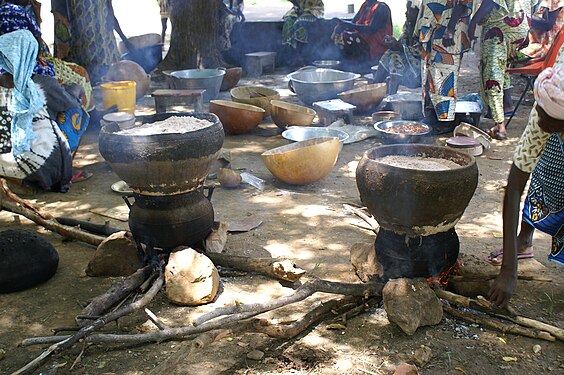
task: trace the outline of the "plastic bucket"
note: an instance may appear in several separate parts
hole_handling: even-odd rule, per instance
[[[101,84],[103,104],[104,109],[108,109],[114,106],[117,106],[117,110],[121,112],[127,112],[133,114],[135,113],[136,103],[136,82],[132,81],[119,81],[115,82],[110,82]]]

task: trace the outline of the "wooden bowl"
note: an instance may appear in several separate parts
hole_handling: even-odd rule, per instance
[[[262,108],[256,106],[224,100],[211,100],[209,104],[209,112],[217,115],[221,122],[225,131],[234,134],[243,134],[248,133],[257,127],[262,120],[265,112]]]
[[[271,100],[276,100],[280,99],[279,93],[275,90],[260,86],[241,86],[231,89],[230,94],[233,101],[257,106],[263,108],[265,111],[264,117],[270,116],[271,111]]]
[[[310,126],[317,113],[313,109],[299,105],[277,100],[271,100],[271,116],[273,121],[280,129],[284,130],[289,126]]]
[[[340,149],[340,143],[338,138],[330,137],[322,137],[298,142],[283,146],[264,152],[261,156],[264,163],[269,171],[277,178],[289,184],[298,185],[308,184],[319,180],[327,176],[336,163]]]
[[[242,70],[243,71],[241,67],[234,67],[232,68],[228,68],[226,69],[226,73],[223,78],[223,81],[221,86],[220,91],[225,91],[229,90],[237,85],[237,84],[241,78],[242,74]]]
[[[358,107],[356,108],[361,111],[367,111],[377,106],[383,100],[386,95],[387,89],[386,83],[378,83],[376,84],[365,85],[338,94],[338,97],[342,100]]]

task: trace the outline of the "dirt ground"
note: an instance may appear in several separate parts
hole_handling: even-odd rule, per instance
[[[515,374],[564,373],[564,347],[561,342],[551,343],[503,333],[460,322],[446,316],[438,326],[421,328],[410,338],[388,321],[382,307],[376,307],[347,322],[346,329],[328,330],[326,322],[288,342],[274,340],[258,333],[226,338],[186,355],[187,341],[174,341],[136,346],[79,345],[51,359],[51,374],[143,374],[158,373],[167,359],[180,362],[173,374],[391,374],[399,362],[412,362],[413,352],[422,345],[430,347],[434,357],[418,371],[422,374]],[[225,253],[259,257],[266,256],[291,258],[312,277],[348,282],[358,282],[349,261],[349,248],[353,243],[375,241],[372,233],[352,224],[360,222],[344,210],[342,203],[360,203],[355,181],[355,168],[363,152],[380,144],[374,139],[345,145],[333,170],[326,178],[310,185],[297,187],[283,184],[275,179],[261,162],[260,153],[288,142],[280,136],[277,127],[267,120],[248,136],[226,136],[224,147],[231,150],[233,167],[243,169],[266,181],[266,190],[260,191],[248,185],[232,190],[217,188],[212,200],[218,221],[230,221],[252,216],[262,218],[262,225],[247,233],[229,235]],[[111,284],[111,278],[93,278],[85,276],[84,270],[94,250],[92,246],[66,241],[22,218],[20,223],[10,212],[0,212],[0,228],[24,228],[42,233],[60,253],[59,270],[51,280],[30,290],[0,296],[0,375],[13,372],[41,353],[42,347],[18,347],[19,341],[29,337],[50,335],[52,328],[71,325],[85,303],[106,290]],[[462,253],[482,257],[501,246],[501,200],[513,149],[526,123],[531,106],[530,99],[520,109],[510,128],[508,141],[494,141],[492,150],[477,158],[480,175],[477,191],[457,228]],[[97,130],[87,132],[74,163],[94,173],[91,179],[74,185],[67,194],[41,193],[25,196],[39,207],[57,216],[67,216],[99,223],[109,219],[96,213],[118,208],[122,215],[126,211],[123,199],[109,188],[118,179],[97,151]],[[528,267],[554,280],[549,283],[520,281],[512,305],[523,315],[564,327],[564,278],[561,269],[546,261],[550,238],[538,232],[535,236],[535,262],[528,261]],[[222,277],[222,293],[213,304],[196,308],[179,307],[170,304],[161,293],[149,306],[168,326],[187,325],[194,316],[234,301],[257,302],[288,294],[293,291],[263,276]],[[157,330],[140,312],[111,324],[106,329],[116,332],[131,333]],[[471,53],[463,62],[460,88],[463,93],[478,92],[477,57]],[[313,302],[333,298],[328,295],[317,295],[299,304],[275,311],[271,316],[282,321],[295,319],[309,309]],[[277,87],[286,100],[297,100],[287,91],[283,73],[264,77],[257,81],[242,80],[241,84],[257,83]],[[245,355],[256,348],[266,354],[260,362],[247,359]],[[356,125],[370,125],[369,118],[355,117]],[[126,222],[109,218],[112,225],[127,228]],[[150,107],[139,106],[139,113],[151,112]],[[444,145],[444,136],[429,141]],[[535,344],[542,346],[539,354],[532,351]]]

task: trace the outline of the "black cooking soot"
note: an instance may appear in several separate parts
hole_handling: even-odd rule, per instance
[[[384,279],[403,278],[421,278],[437,277],[449,269],[456,263],[459,253],[460,245],[458,236],[454,228],[447,231],[428,236],[409,237],[382,229],[378,233],[375,244],[377,258],[384,270]]]

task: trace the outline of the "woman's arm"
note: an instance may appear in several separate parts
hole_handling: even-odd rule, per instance
[[[107,3],[109,15],[108,16],[108,22],[112,22],[113,24],[113,30],[114,28],[124,43],[129,52],[133,52],[136,48],[130,43],[128,39],[123,32],[113,10],[112,0],[108,0]]]
[[[447,29],[444,34],[442,42],[445,47],[449,47],[455,45],[454,36],[455,32],[455,28],[460,19],[465,15],[466,6],[457,2],[454,7],[448,24],[447,25]]]
[[[503,258],[500,273],[494,282],[489,292],[489,300],[497,306],[502,307],[506,307],[514,292],[517,279],[517,267],[518,263],[517,254],[517,231],[520,215],[520,208],[521,198],[530,174],[521,170],[514,164],[512,164],[507,181],[507,186],[504,198],[503,207]]]
[[[472,19],[469,26],[469,36],[470,40],[476,39],[475,34],[476,26],[484,21],[489,15],[492,11],[500,8],[500,6],[491,0],[484,0]]]

